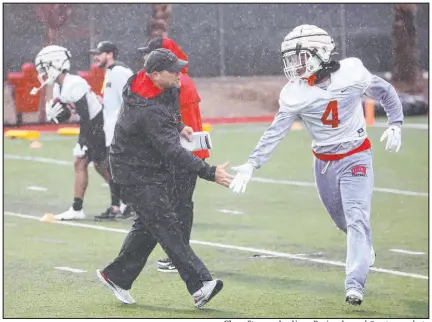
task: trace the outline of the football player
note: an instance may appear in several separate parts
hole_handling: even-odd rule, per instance
[[[281,45],[281,50],[285,74],[289,81],[281,91],[279,99],[279,110],[269,128],[265,131],[246,163],[233,169],[238,172],[230,187],[235,192],[244,192],[254,170],[259,168],[268,160],[278,144],[285,136],[296,119],[301,119],[313,140],[312,149],[314,156],[314,170],[319,196],[331,218],[339,228],[347,234],[346,281],[345,279],[346,302],[353,305],[362,304],[367,275],[375,260],[375,253],[372,246],[370,219],[371,200],[374,181],[371,146],[368,137],[362,105],[362,94],[381,102],[387,114],[389,127],[382,135],[381,141],[387,139],[385,149],[390,152],[398,152],[401,145],[401,126],[403,122],[403,113],[402,106],[394,87],[381,78],[370,73],[358,58],[349,58],[337,61],[331,57],[335,50],[334,40],[324,30],[313,25],[302,25],[297,27],[285,37]]]
[[[72,206],[66,211],[54,217],[59,220],[72,220],[85,218],[83,207],[83,200],[88,183],[88,165],[92,161],[98,173],[109,183],[110,176],[105,162],[106,154],[103,111],[102,106],[86,81],[81,76],[69,74],[71,54],[65,47],[51,45],[42,49],[36,57],[35,62],[41,86],[38,90],[47,85],[53,85],[53,100],[46,105],[47,120],[57,123],[68,121],[72,113],[78,114],[79,118],[80,130],[78,141],[73,150],[75,158],[74,166],[75,170],[74,199]]]

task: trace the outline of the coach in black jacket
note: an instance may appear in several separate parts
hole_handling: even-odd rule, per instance
[[[110,150],[110,163],[113,180],[121,185],[123,198],[136,212],[138,216],[126,238],[117,258],[104,269],[96,271],[100,280],[123,303],[130,304],[135,302],[128,291],[142,270],[150,254],[158,242],[174,263],[194,300],[195,306],[201,307],[220,291],[223,285],[221,280],[213,280],[208,270],[199,258],[194,253],[180,228],[177,216],[173,211],[170,189],[173,177],[173,167],[180,167],[196,173],[202,178],[228,187],[233,177],[224,170],[229,163],[217,167],[211,166],[180,146],[180,135],[188,138],[192,131],[178,120],[178,96],[180,84],[179,72],[188,62],[180,60],[168,49],[156,49],[147,58],[143,70],[129,79],[123,91],[123,103],[115,128],[113,141]]]

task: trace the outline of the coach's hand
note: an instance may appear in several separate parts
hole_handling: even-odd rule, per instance
[[[399,126],[395,125],[390,125],[388,129],[384,132],[380,140],[380,142],[384,141],[387,137],[387,141],[385,149],[390,152],[398,152],[401,146],[401,129]]]
[[[223,164],[216,167],[215,178],[215,182],[223,186],[228,188],[232,182],[233,176],[227,172],[226,171],[227,166],[228,168],[229,162],[230,161],[228,161]]]
[[[180,136],[184,138],[188,141],[191,142],[192,140],[192,135],[194,132],[192,128],[188,126],[185,126],[180,133]]]
[[[231,183],[229,188],[233,190],[234,192],[239,193],[241,192],[244,193],[246,189],[248,182],[251,180],[254,168],[253,164],[247,163],[244,164],[236,167],[232,167],[233,170],[238,172],[237,173],[235,177]]]

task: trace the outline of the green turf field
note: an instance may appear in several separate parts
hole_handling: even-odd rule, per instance
[[[73,198],[73,183],[72,150],[76,139],[60,137],[55,134],[42,135],[42,149],[30,149],[28,141],[4,140],[4,318],[106,317],[111,318],[250,318],[255,317],[278,318],[428,318],[428,207],[428,131],[423,129],[404,129],[403,146],[398,154],[386,153],[379,139],[385,128],[368,128],[373,147],[376,188],[392,189],[374,192],[372,211],[373,244],[378,255],[375,267],[385,271],[372,271],[368,278],[364,304],[357,308],[344,303],[344,267],[312,260],[344,262],[346,243],[344,234],[337,229],[326,213],[313,186],[299,186],[296,182],[313,183],[311,143],[306,131],[292,131],[280,145],[270,162],[255,173],[256,177],[275,180],[270,183],[251,182],[245,195],[238,195],[215,184],[199,181],[195,196],[195,222],[192,234],[193,247],[215,276],[224,280],[224,290],[202,310],[195,309],[190,296],[178,275],[156,272],[155,261],[164,255],[159,245],[149,259],[148,264],[130,292],[138,304],[129,306],[122,306],[97,280],[95,270],[103,267],[116,256],[131,222],[98,223],[93,221],[93,216],[105,210],[109,203],[108,189],[94,169],[90,170],[90,183],[84,205],[88,227],[42,223],[31,217],[17,217],[12,214],[40,217],[47,213],[58,213],[68,209]],[[243,163],[261,135],[265,124],[214,126],[212,133],[214,148],[210,162],[216,165],[229,159],[232,165]],[[260,252],[249,248],[263,249],[261,253],[310,254],[302,260],[285,257],[257,258],[252,256]],[[59,265],[87,271],[81,274],[53,269]],[[427,253],[419,255],[392,252],[388,249],[400,249]],[[427,118],[406,118],[407,123],[427,123]],[[96,230],[95,226],[118,228],[123,231]],[[44,187],[46,191],[28,191],[28,186]],[[243,214],[226,213],[219,210],[239,211]],[[66,161],[71,164],[55,164],[56,160]]]

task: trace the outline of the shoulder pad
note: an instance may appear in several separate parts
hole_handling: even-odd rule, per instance
[[[370,82],[371,78],[371,74],[364,66],[361,60],[352,56],[351,58],[347,58],[340,61],[341,67],[338,71],[334,73],[334,77],[338,83],[345,84],[342,86],[352,85],[356,85],[367,86]]]
[[[67,82],[63,85],[62,93],[62,97],[63,97],[65,101],[74,103],[81,99],[84,95],[90,91],[90,87],[86,81],[86,80],[81,77],[77,75],[70,75]]]
[[[301,81],[297,81],[293,83],[287,83],[281,91],[279,99],[280,109],[287,109],[293,111],[297,111],[304,108],[309,106],[313,102],[317,99],[318,92],[316,91],[320,89],[318,89],[313,86],[311,86],[305,82]]]

